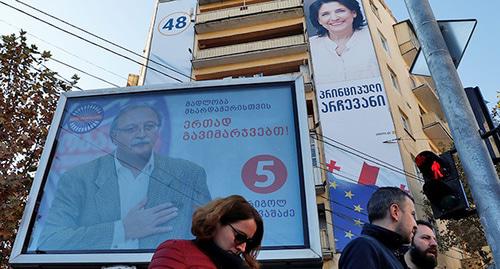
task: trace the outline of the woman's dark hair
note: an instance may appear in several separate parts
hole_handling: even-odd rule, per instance
[[[257,263],[256,257],[260,248],[264,230],[263,221],[256,209],[241,196],[237,195],[233,195],[225,198],[216,199],[201,207],[196,210],[193,215],[191,233],[199,240],[212,240],[215,236],[217,225],[228,225],[243,220],[253,219],[255,221],[257,228],[251,243],[246,244],[245,252],[242,254],[245,260],[251,269],[257,269],[261,266]]]
[[[353,11],[357,14],[353,21],[353,30],[359,30],[365,25],[365,21],[361,11],[360,3],[356,0],[317,0],[309,6],[309,18],[311,23],[317,30],[317,35],[322,37],[328,33],[328,30],[319,24],[318,18],[320,9],[323,4],[333,2],[337,2],[347,7],[351,11]]]

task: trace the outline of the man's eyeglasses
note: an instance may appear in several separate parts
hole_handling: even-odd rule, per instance
[[[249,244],[253,243],[253,239],[248,237],[246,234],[236,229],[230,224],[227,225],[233,230],[235,239],[234,240],[234,241],[236,245],[240,245],[244,243]]]
[[[138,132],[141,128],[140,126],[136,124],[131,124],[133,125],[128,125],[123,128],[116,128],[116,130],[129,134],[134,134]],[[142,126],[142,130],[146,133],[149,133],[157,131],[159,126],[157,123],[146,123]]]

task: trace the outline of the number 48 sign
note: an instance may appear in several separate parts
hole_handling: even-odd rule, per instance
[[[158,25],[158,30],[161,34],[166,35],[176,35],[181,33],[186,30],[191,23],[190,15],[186,13],[182,12],[177,12],[170,14],[163,18]]]

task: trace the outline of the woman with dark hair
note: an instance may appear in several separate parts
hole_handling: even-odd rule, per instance
[[[321,84],[333,82],[348,81],[375,77],[380,75],[376,58],[373,46],[370,41],[370,34],[364,19],[359,2],[355,0],[316,0],[309,8],[309,18],[312,24],[316,29],[316,35],[310,38],[311,51],[315,82]]]
[[[259,269],[260,266],[256,259],[263,236],[263,221],[258,212],[242,197],[238,195],[233,195],[226,198],[213,200],[204,206],[197,209],[193,215],[191,232],[197,238],[193,240],[168,240],[161,244],[154,253],[149,269],[179,269],[192,268],[223,269],[228,268],[235,269],[242,268]]]

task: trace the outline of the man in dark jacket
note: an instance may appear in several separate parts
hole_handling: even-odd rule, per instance
[[[402,251],[403,246],[410,243],[417,227],[415,216],[414,200],[409,194],[398,188],[394,187],[382,187],[375,192],[370,199],[367,207],[368,212],[369,224],[365,224],[361,233],[362,235],[349,243],[344,249],[339,261],[339,269],[356,269],[360,268],[381,269],[404,269],[403,262],[404,251]]]

